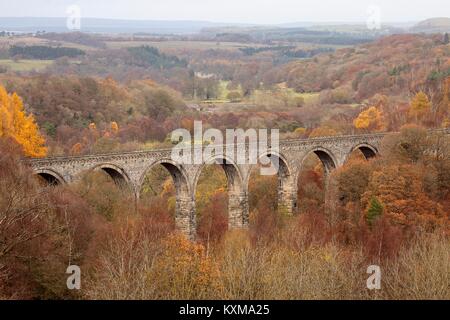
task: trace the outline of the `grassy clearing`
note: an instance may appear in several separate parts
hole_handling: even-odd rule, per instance
[[[281,92],[289,97],[294,98],[300,97],[304,100],[305,104],[312,104],[318,102],[318,101],[320,94],[319,92],[298,93],[293,89],[288,87],[286,83],[287,82],[283,82],[278,84],[277,87]]]
[[[218,49],[234,49],[236,50],[240,47],[253,47],[258,45],[252,43],[246,44],[247,43],[229,42],[200,41],[161,41],[131,40],[129,41],[110,41],[106,42],[108,48],[114,49],[134,47],[146,45],[150,46],[155,47],[162,50],[167,49],[195,49],[199,50]]]
[[[298,97],[302,97],[304,100],[306,104],[312,104],[318,102],[320,93],[316,92],[312,92],[314,93],[295,93]]]
[[[11,59],[0,59],[0,66],[3,66],[13,71],[30,71],[34,70],[37,71],[45,69],[47,67],[53,63],[53,60],[42,60],[24,59],[15,61]]]
[[[215,105],[215,112],[227,112],[250,111],[252,110],[261,111],[263,107],[270,109],[286,110],[298,108],[298,101],[303,101],[302,105],[311,105],[319,102],[320,93],[316,92],[306,93],[299,93],[283,84],[284,83],[277,85],[275,89],[270,90],[260,89],[254,90],[250,96],[244,97],[239,101],[232,101],[227,98],[227,96],[230,91],[227,87],[229,83],[228,81],[221,81],[219,84],[219,95],[217,99],[200,101],[200,103],[206,105]],[[242,89],[235,90],[242,94]]]
[[[294,89],[280,85],[274,90],[254,90],[253,94],[247,99],[255,105],[269,107],[286,109],[297,108],[299,104],[302,105],[310,105],[318,102],[319,98],[319,93],[297,93]]]

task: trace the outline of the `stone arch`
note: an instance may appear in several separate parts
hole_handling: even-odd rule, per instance
[[[191,239],[194,239],[196,227],[195,212],[195,202],[194,202],[187,174],[183,167],[170,159],[162,159],[153,162],[145,169],[140,178],[136,190],[137,197],[138,197],[146,176],[149,171],[155,166],[160,165],[164,167],[170,174],[173,180],[175,187],[176,197],[175,220],[176,227],[183,233]]]
[[[304,163],[310,154],[314,153],[318,157],[322,164],[324,169],[324,206],[326,213],[328,209],[331,199],[329,198],[330,194],[329,192],[330,177],[330,173],[337,168],[340,163],[337,160],[336,156],[329,149],[319,146],[310,149],[303,158],[296,178],[296,185],[301,182],[300,179],[300,175],[304,167]],[[301,199],[296,200],[301,202]]]
[[[232,159],[226,156],[218,155],[205,160],[203,165],[197,171],[195,176],[193,185],[195,190],[201,174],[205,166],[215,164],[220,165],[224,171],[227,178],[227,183],[229,188],[233,190],[238,190],[243,189],[244,184],[243,181],[243,176],[239,167]]]
[[[259,156],[258,162],[261,163],[261,159],[264,157],[274,158],[278,159],[278,168],[277,173],[282,179],[286,179],[290,177],[292,173],[292,169],[290,167],[288,163],[289,163],[286,157],[282,154],[278,152],[272,151],[268,150],[270,151],[263,153]]]
[[[185,171],[182,166],[170,159],[162,159],[153,162],[149,165],[146,168],[142,174],[139,180],[137,188],[138,188],[137,192],[139,192],[141,188],[147,174],[151,169],[158,165],[162,166],[168,171],[172,178],[174,183],[177,195],[181,195],[189,198],[192,194],[191,189],[187,175]]]
[[[368,160],[375,157],[378,153],[378,149],[375,147],[367,143],[361,143],[352,148],[352,149],[349,153],[346,158],[348,158],[351,153],[356,150],[360,150],[361,152],[367,160]]]
[[[48,185],[61,185],[66,184],[66,182],[62,175],[51,169],[38,169],[40,170],[36,170],[35,175],[39,176],[41,178],[45,181],[46,181]]]
[[[277,188],[278,200],[278,212],[283,214],[290,215],[294,212],[297,204],[296,201],[296,192],[297,188],[294,177],[293,172],[286,157],[282,154],[275,151],[270,150],[260,155],[259,159],[259,163],[261,163],[261,158],[266,157],[278,160],[277,165],[278,167],[276,173],[278,177],[278,184]],[[250,175],[249,173],[247,184],[249,183]]]
[[[247,190],[245,186],[242,173],[238,165],[230,158],[222,155],[217,155],[204,161],[204,164],[198,169],[194,178],[193,187],[195,197],[195,192],[200,177],[206,165],[216,164],[221,166],[226,176],[227,181],[228,203],[228,210],[229,228],[240,228],[245,227],[248,223],[248,207]]]
[[[326,175],[327,174],[328,174],[337,167],[338,163],[337,159],[331,151],[325,148],[321,147],[315,147],[310,150],[307,153],[302,160],[302,165],[303,167],[303,163],[308,156],[312,153],[316,154],[320,160],[324,167]]]
[[[122,188],[125,187],[132,187],[130,184],[130,179],[124,169],[123,169],[116,165],[109,163],[104,163],[98,165],[91,170],[100,170],[104,172],[110,176],[113,180],[116,185]]]

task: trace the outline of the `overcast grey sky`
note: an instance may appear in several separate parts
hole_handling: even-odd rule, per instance
[[[94,0],[0,0],[0,16],[7,17],[33,16],[38,17],[65,17],[67,6],[75,4],[81,8],[82,17],[115,18],[157,20],[201,20],[217,22],[270,23],[300,22],[304,21],[325,22],[335,21],[344,22],[361,22],[366,21],[368,15],[367,11],[370,5],[377,5],[381,11],[381,20],[385,22],[396,22],[417,21],[432,17],[450,17],[450,0]]]

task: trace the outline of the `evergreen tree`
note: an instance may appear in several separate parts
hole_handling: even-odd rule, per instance
[[[367,210],[367,214],[366,218],[369,225],[372,225],[375,220],[382,215],[383,211],[383,207],[381,203],[377,198],[378,197],[373,196],[370,201],[370,202],[369,206]]]

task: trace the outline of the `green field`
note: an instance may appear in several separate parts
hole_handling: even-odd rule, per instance
[[[38,60],[24,59],[13,61],[15,60],[7,59],[0,59],[0,66],[3,66],[13,71],[30,71],[35,70],[37,71],[45,69],[45,68],[53,63],[53,60]]]

